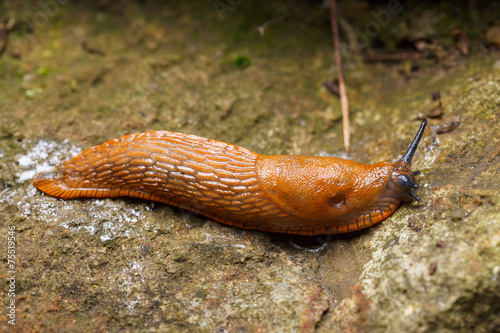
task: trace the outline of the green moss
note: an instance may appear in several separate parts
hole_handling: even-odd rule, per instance
[[[239,55],[235,57],[234,61],[234,65],[239,68],[244,69],[250,66],[251,65],[251,61],[248,57],[241,55]]]

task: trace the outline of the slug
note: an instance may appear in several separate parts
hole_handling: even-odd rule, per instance
[[[37,175],[33,180],[33,186],[48,195],[65,199],[85,197],[97,198],[127,196],[161,202],[199,213],[223,224],[245,229],[306,235],[345,233],[368,227],[385,219],[393,213],[402,201],[420,200],[414,192],[418,187],[410,167],[412,159],[427,124],[424,120],[417,134],[402,158],[395,163],[381,162],[369,166],[340,158],[297,155],[266,156],[254,153],[244,148],[197,136],[165,131],[156,131],[127,135],[84,150],[78,155],[60,164],[55,171]]]

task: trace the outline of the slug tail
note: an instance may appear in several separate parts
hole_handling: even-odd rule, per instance
[[[75,188],[69,187],[58,173],[54,172],[38,174],[33,180],[32,183],[34,187],[48,195],[51,196],[63,199],[69,199],[85,197],[101,198],[108,197],[117,196],[112,189],[98,188]]]
[[[412,159],[422,137],[425,129],[427,125],[427,121],[423,120],[420,127],[415,137],[409,146],[406,152],[400,160],[400,162],[401,162],[409,167],[411,165]]]
[[[65,199],[72,198],[71,192],[64,182],[62,178],[59,178],[57,172],[48,172],[46,173],[42,173],[36,176],[32,181],[34,187],[48,195]]]

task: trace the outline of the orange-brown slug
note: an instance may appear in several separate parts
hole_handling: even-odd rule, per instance
[[[37,175],[33,180],[33,186],[49,195],[65,199],[84,197],[96,198],[126,196],[152,200],[194,211],[224,224],[246,229],[308,235],[343,233],[365,228],[383,220],[392,214],[402,201],[420,200],[413,191],[418,188],[409,166],[427,124],[425,120],[404,156],[397,163],[381,162],[371,165],[365,165],[339,158],[306,156],[269,156],[256,154],[244,148],[221,142],[192,135],[162,131],[154,131],[124,136],[87,149],[71,159],[60,164],[56,171]]]

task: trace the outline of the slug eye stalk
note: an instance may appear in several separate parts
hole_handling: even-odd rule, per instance
[[[406,152],[400,160],[402,163],[409,167],[411,165],[412,159],[421,139],[423,135],[425,129],[427,125],[427,121],[423,120],[425,121],[422,121],[421,125],[415,137],[409,146]]]

